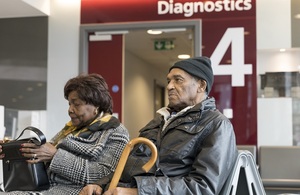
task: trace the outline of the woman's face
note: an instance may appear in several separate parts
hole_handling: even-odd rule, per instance
[[[80,127],[82,127],[89,124],[90,123],[94,120],[97,114],[97,109],[95,106],[88,104],[84,101],[79,98],[77,93],[76,91],[72,91],[69,95],[68,97],[69,107],[68,112],[72,122],[73,126]]]

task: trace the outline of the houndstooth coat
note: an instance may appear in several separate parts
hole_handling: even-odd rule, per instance
[[[51,186],[48,190],[40,192],[22,192],[18,191],[10,192],[0,192],[0,194],[15,195],[31,195],[35,194],[44,195],[78,195],[82,188],[89,183],[94,183],[99,179],[113,172],[114,172],[125,145],[129,142],[129,135],[127,129],[116,118],[111,116],[109,120],[104,122],[102,121],[98,121],[89,126],[87,131],[76,136],[70,135],[63,139],[57,147],[58,149],[51,162],[48,169],[50,182]]]

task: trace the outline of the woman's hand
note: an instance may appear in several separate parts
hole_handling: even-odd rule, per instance
[[[57,151],[56,147],[51,144],[51,143],[48,142],[40,146],[38,146],[32,143],[26,143],[22,144],[22,148],[19,150],[23,153],[24,157],[26,157],[30,159],[26,161],[30,163],[35,163],[39,162],[44,161],[44,162],[51,161],[53,157]]]
[[[89,184],[87,185],[80,191],[79,195],[101,195],[102,191],[102,189],[99,185],[93,184]]]
[[[138,195],[138,191],[137,188],[129,188],[117,187],[116,189],[112,190],[108,190],[102,195]]]

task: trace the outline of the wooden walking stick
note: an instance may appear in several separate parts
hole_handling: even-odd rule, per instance
[[[128,142],[124,149],[118,164],[116,170],[114,174],[111,182],[109,186],[109,190],[115,189],[116,188],[120,178],[123,171],[130,152],[136,144],[141,143],[145,144],[150,148],[151,152],[151,156],[150,160],[141,168],[147,173],[150,170],[155,163],[157,158],[157,150],[155,145],[149,139],[141,137],[137,137]]]

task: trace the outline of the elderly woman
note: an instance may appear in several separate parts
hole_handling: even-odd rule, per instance
[[[107,85],[103,77],[97,74],[91,74],[87,75],[80,75],[69,80],[64,87],[64,96],[67,100],[69,104],[68,112],[70,120],[61,131],[56,134],[51,141],[39,147],[31,143],[24,144],[21,150],[24,156],[30,158],[35,158],[27,162],[34,163],[42,161],[48,164],[49,179],[51,185],[48,190],[39,192],[23,192],[25,191],[3,192],[1,194],[16,194],[20,195],[25,194],[62,195],[79,194],[80,190],[87,184],[95,181],[114,172],[122,152],[129,139],[129,135],[127,129],[121,124],[119,120],[112,115],[112,99],[109,93]],[[5,154],[1,154],[0,158],[3,158]],[[3,152],[0,145],[0,153]]]

